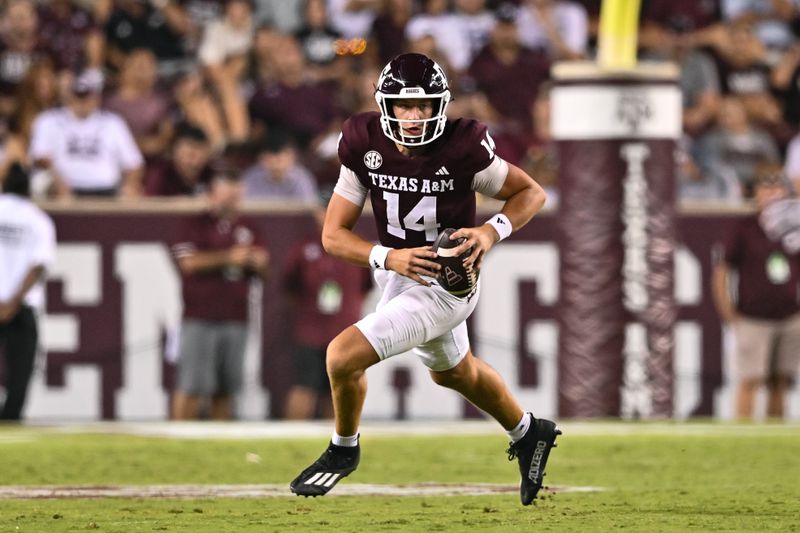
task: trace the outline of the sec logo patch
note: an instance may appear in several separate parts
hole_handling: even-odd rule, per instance
[[[382,164],[382,157],[377,151],[371,150],[364,155],[364,163],[366,167],[372,170],[379,168]]]

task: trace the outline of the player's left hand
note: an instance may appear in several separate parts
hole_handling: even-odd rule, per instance
[[[495,229],[489,225],[485,224],[479,227],[463,228],[459,229],[450,236],[451,240],[455,240],[462,237],[466,239],[460,246],[454,249],[454,254],[459,255],[472,247],[472,253],[464,261],[464,266],[473,266],[476,270],[480,270],[481,264],[486,252],[500,239]]]
[[[20,303],[13,299],[11,301],[5,302],[0,302],[0,323],[4,323],[9,321],[15,317],[20,307]]]

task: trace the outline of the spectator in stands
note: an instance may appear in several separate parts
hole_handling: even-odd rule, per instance
[[[201,129],[187,124],[178,127],[173,144],[171,158],[157,162],[148,169],[144,181],[145,195],[150,196],[196,196],[207,191],[212,173],[209,162],[211,152],[207,136]]]
[[[245,191],[245,196],[249,199],[271,199],[292,200],[312,203],[316,201],[318,193],[314,177],[298,160],[297,151],[289,134],[284,131],[273,129],[268,132],[261,146],[256,164],[247,170],[242,177]]]
[[[116,89],[105,101],[105,108],[120,115],[125,120],[133,135],[141,152],[149,160],[155,158],[164,152],[169,145],[173,131],[173,126],[169,114],[171,99],[157,88],[158,75],[156,58],[150,50],[142,48],[134,50],[125,58],[119,77],[119,83]]]
[[[745,192],[732,166],[725,166],[712,168],[708,166],[708,158],[704,158],[696,147],[698,143],[688,135],[683,135],[677,144],[676,151],[676,180],[678,187],[678,195],[681,201],[689,200],[706,201],[719,201],[733,203],[740,203]],[[698,164],[698,160],[705,162],[707,166],[703,168]]]
[[[5,151],[2,163],[0,163],[0,175],[4,175],[8,167],[15,162],[20,162],[24,167],[28,165],[28,150],[33,122],[41,112],[59,105],[56,73],[52,63],[48,58],[42,58],[31,66],[22,82],[17,89],[15,109],[10,119],[9,132],[5,142]]]
[[[206,27],[198,53],[198,57],[220,100],[227,127],[228,139],[234,142],[246,141],[249,132],[249,119],[245,102],[241,95],[240,85],[246,73],[247,55],[253,43],[254,24],[252,17],[252,8],[249,0],[229,0],[225,6],[223,18],[212,22]]]
[[[289,419],[311,419],[317,410],[322,417],[332,417],[332,407],[330,399],[330,387],[326,369],[326,347],[340,330],[360,319],[365,294],[371,286],[369,272],[342,261],[326,253],[321,246],[321,234],[326,208],[331,192],[320,196],[320,202],[313,213],[317,228],[312,236],[294,245],[288,254],[284,268],[283,287],[290,297],[293,312],[292,329],[293,349],[294,383],[288,394],[285,415]]]
[[[209,192],[209,210],[186,221],[172,248],[181,274],[184,310],[181,328],[176,391],[173,398],[172,415],[177,421],[199,418],[204,401],[210,400],[209,415],[212,419],[227,420],[233,416],[233,399],[241,387],[243,379],[243,363],[247,334],[248,294],[252,278],[267,279],[269,271],[269,255],[257,227],[240,216],[242,188],[234,173],[222,171],[215,173]]]
[[[44,273],[55,257],[55,229],[52,220],[28,199],[30,190],[27,172],[18,164],[13,164],[3,180],[3,192],[0,196],[0,350],[5,353],[6,378],[5,382],[6,396],[0,415],[0,420],[17,420],[21,418],[29,383],[33,370],[38,341],[38,332],[36,312],[44,303]]]
[[[710,42],[713,48],[712,56],[716,63],[720,78],[720,87],[723,95],[736,95],[741,101],[749,117],[761,126],[778,129],[782,123],[782,115],[778,101],[772,94],[770,75],[770,68],[766,62],[766,48],[758,41],[749,22],[738,22],[726,31],[716,32]]]
[[[328,4],[328,11],[332,27],[346,38],[365,38],[369,36],[372,24],[380,8],[380,4],[382,0],[327,0]]]
[[[724,32],[724,26],[720,24],[721,19],[720,0],[701,1],[693,0],[650,0],[642,5],[641,27],[639,35],[639,45],[646,49],[653,49],[669,54],[671,50],[679,39],[706,40],[708,35],[718,32]]]
[[[48,48],[56,58],[56,64],[62,69],[67,69],[74,71],[83,68],[101,68],[104,57],[104,42],[102,32],[95,23],[91,14],[70,0],[50,0],[48,3],[39,3],[39,35]]]
[[[184,38],[181,32],[185,30],[169,10],[175,9],[169,1],[117,0],[114,9],[105,24],[104,32],[107,44],[106,59],[113,67],[122,68],[125,56],[134,50],[142,48],[150,49],[159,61],[180,61],[185,57]]]
[[[742,196],[749,197],[752,193],[752,185],[754,181],[756,167],[763,161],[779,162],[779,154],[777,144],[767,133],[751,124],[744,107],[738,98],[729,96],[722,99],[717,120],[717,127],[698,141],[695,146],[698,162],[702,173],[732,173],[742,189]],[[721,177],[719,179],[726,180],[729,178]]]
[[[467,69],[472,58],[470,45],[464,42],[465,38],[461,30],[461,26],[458,21],[458,17],[448,10],[448,0],[422,0],[422,11],[411,18],[406,27],[406,37],[411,44],[426,39],[433,39],[435,48],[446,59],[444,63],[437,61],[447,72],[448,78],[452,78],[456,71],[461,72]],[[418,47],[415,52],[423,53]],[[421,42],[417,46],[426,44]],[[445,67],[445,62],[449,67]]]
[[[643,59],[649,59],[658,61],[669,60],[678,65],[680,69],[680,84],[683,106],[683,127],[685,132],[694,137],[698,136],[706,132],[715,122],[720,100],[720,79],[715,61],[704,50],[693,48],[691,38],[676,38],[670,47],[660,50],[652,49],[642,52]]]
[[[719,79],[715,64],[707,54],[699,50],[693,50],[686,46],[679,44],[675,49],[675,53],[672,58],[680,67],[681,71],[680,79],[683,107],[683,127],[686,132],[694,136],[700,135],[713,125],[718,109],[720,101],[720,94]]]
[[[575,2],[563,0],[526,0],[519,14],[518,23],[520,39],[523,44],[529,48],[546,50],[554,60],[573,60],[585,57],[589,33],[587,12],[583,6]]]
[[[722,0],[721,4],[723,20],[734,22],[745,21],[754,23],[754,31],[760,42],[765,45],[770,55],[779,55],[781,51],[786,50],[794,40],[791,27],[791,22],[797,12],[797,4],[792,0]]]
[[[260,25],[268,26],[280,32],[289,34],[298,32],[302,27],[304,18],[303,14],[309,3],[307,0],[258,0],[255,5],[255,18]],[[322,7],[326,10],[325,0],[322,0]]]
[[[465,47],[466,58],[464,64],[451,64],[460,73],[471,64],[476,56],[488,43],[495,24],[494,14],[488,9],[486,0],[454,0],[454,17],[460,29],[461,35],[461,45]]]
[[[38,60],[46,58],[53,59],[51,53],[39,39],[38,19],[34,6],[30,0],[9,0],[3,9],[2,24],[0,31],[0,116],[9,117],[15,106],[14,99],[18,85],[24,78],[30,66]]]
[[[414,5],[412,0],[383,0],[381,10],[372,25],[371,40],[372,45],[368,45],[367,51],[373,50],[376,54],[375,61],[379,64],[385,64],[394,57],[408,50],[405,35],[406,27],[414,11]]]
[[[800,124],[800,42],[797,42],[786,50],[779,62],[771,69],[771,83],[778,95],[784,122],[796,130]]]
[[[723,321],[733,327],[736,341],[735,363],[736,385],[736,415],[740,418],[754,417],[755,395],[762,385],[766,384],[768,393],[767,415],[773,417],[783,417],[784,398],[800,364],[800,305],[798,301],[798,285],[800,281],[800,254],[796,248],[790,249],[783,240],[771,240],[765,232],[764,210],[771,204],[786,198],[789,188],[778,164],[760,166],[755,185],[755,199],[758,213],[743,219],[727,237],[723,246],[723,256],[715,268],[713,275],[713,292],[717,309]],[[734,270],[738,275],[737,291],[738,299],[735,303],[731,297],[731,274]]]
[[[476,84],[477,89],[484,93],[489,103],[501,120],[501,127],[497,130],[515,138],[514,143],[519,146],[527,146],[532,127],[530,110],[536,96],[540,84],[549,78],[550,61],[547,56],[540,52],[535,52],[523,46],[520,41],[515,16],[516,12],[512,9],[497,10],[497,23],[492,31],[489,44],[481,51],[470,66],[468,74]]]
[[[50,171],[54,192],[60,199],[76,195],[88,195],[136,197],[141,193],[141,183],[143,168],[143,158],[125,122],[117,114],[99,109],[103,82],[101,73],[87,70],[75,79],[66,106],[43,112],[34,122],[31,136],[30,157],[37,167]]]
[[[339,130],[341,125],[336,122],[340,115],[337,105],[337,92],[334,86],[308,79],[306,69],[306,63],[297,41],[289,36],[276,38],[272,57],[274,80],[259,80],[259,85],[250,100],[249,107],[251,117],[263,126],[288,130],[303,151],[333,129]]]
[[[218,151],[225,147],[226,133],[222,114],[215,100],[206,87],[202,75],[197,71],[190,71],[177,80],[173,88],[173,95],[177,106],[175,123],[185,122],[202,129],[208,138],[213,151]]]
[[[300,29],[294,34],[301,47],[309,69],[316,80],[340,79],[344,74],[343,69],[345,65],[336,53],[336,43],[342,35],[330,26],[327,14],[325,0],[306,0],[304,3],[302,25]]]

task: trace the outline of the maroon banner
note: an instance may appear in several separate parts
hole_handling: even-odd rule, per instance
[[[46,353],[42,375],[37,373],[27,409],[31,419],[73,418],[134,419],[164,419],[172,383],[172,365],[164,360],[165,335],[178,313],[179,281],[169,255],[168,242],[186,212],[135,213],[73,210],[52,213],[58,229],[59,254],[48,284],[48,302],[43,318]],[[482,275],[484,292],[472,321],[471,339],[478,353],[499,369],[515,394],[531,409],[544,416],[557,416],[557,399],[574,377],[571,366],[557,360],[541,333],[551,331],[564,343],[574,342],[568,329],[558,332],[554,325],[568,293],[558,293],[558,278],[570,256],[557,248],[557,218],[544,213],[491,252]],[[680,357],[685,356],[696,373],[679,377],[693,395],[675,408],[677,416],[710,415],[720,412],[714,401],[723,382],[720,325],[710,295],[711,249],[737,215],[695,215],[679,217],[679,252],[691,269],[679,270],[678,293],[689,291],[677,307],[677,321],[700,334],[681,337]],[[279,284],[287,251],[293,243],[315,231],[311,214],[260,212],[253,216],[265,233],[274,262],[274,278],[265,286],[257,362],[247,379],[266,396],[265,405],[252,405],[260,399],[257,394],[244,399],[245,417],[281,418],[292,374],[287,308]],[[443,391],[432,384],[423,367],[413,357],[385,362],[370,371],[369,417],[391,418],[422,416],[459,417],[475,415],[452,391]],[[619,402],[619,389],[595,384],[591,394],[608,403]],[[609,273],[607,278],[596,278],[590,286],[622,292],[620,276]],[[596,317],[587,314],[586,323],[568,327],[598,328]],[[365,218],[360,226],[364,235],[374,237],[373,225]],[[586,267],[582,275],[593,277],[596,272]],[[569,416],[562,403],[560,415]],[[558,372],[548,370],[557,363]]]

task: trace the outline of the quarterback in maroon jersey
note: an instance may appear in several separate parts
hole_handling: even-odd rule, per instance
[[[435,383],[456,390],[503,425],[510,438],[509,458],[517,457],[521,476],[521,499],[524,506],[530,504],[541,487],[546,462],[559,431],[552,421],[534,418],[520,407],[497,372],[471,354],[465,321],[475,307],[480,289],[479,282],[472,294],[460,298],[444,290],[435,280],[439,266],[430,244],[448,227],[459,228],[450,238],[466,240],[453,250],[455,255],[472,249],[465,262],[476,267],[492,246],[528,222],[545,202],[544,192],[525,172],[496,156],[492,139],[484,125],[469,119],[447,120],[445,112],[451,96],[444,72],[435,62],[420,54],[403,54],[390,61],[380,74],[375,95],[381,111],[355,115],[344,123],[339,143],[340,177],[326,214],[322,240],[326,252],[356,264],[372,268],[376,282],[383,291],[377,310],[343,331],[327,347],[327,364],[335,415],[335,432],[325,453],[291,482],[290,489],[300,496],[322,496],[358,466],[360,455],[358,427],[366,390],[365,369],[384,359],[411,350],[424,362]],[[361,238],[352,231],[369,194],[381,244],[376,245]],[[475,226],[475,191],[505,201],[502,211],[481,226]]]

